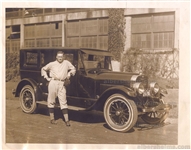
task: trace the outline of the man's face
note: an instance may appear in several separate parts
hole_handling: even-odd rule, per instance
[[[57,54],[57,57],[56,58],[59,63],[62,63],[64,59],[64,55],[62,54]]]

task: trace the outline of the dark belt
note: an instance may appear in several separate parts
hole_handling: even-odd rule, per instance
[[[53,80],[60,81],[64,82],[66,80],[64,79],[65,80],[56,79],[52,78]]]

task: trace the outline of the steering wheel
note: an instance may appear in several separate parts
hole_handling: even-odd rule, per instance
[[[92,69],[91,69],[87,72],[91,74],[96,74],[100,72],[100,69],[98,68],[94,68]]]

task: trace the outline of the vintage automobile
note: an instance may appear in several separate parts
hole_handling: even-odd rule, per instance
[[[86,48],[65,48],[62,47],[58,48],[26,48],[20,50],[20,75],[21,79],[14,93],[16,97],[19,97],[21,107],[24,113],[35,113],[39,104],[48,104],[46,103],[48,93],[47,82],[41,75],[41,68],[50,62],[55,60],[57,51],[63,51],[65,54],[65,59],[69,60],[76,68],[76,74],[70,78],[71,84],[66,87],[67,91],[67,97],[69,109],[80,110],[93,110],[102,111],[106,122],[111,129],[121,132],[127,132],[136,124],[139,115],[147,124],[161,124],[166,118],[172,106],[164,102],[162,98],[168,92],[164,89],[163,89],[155,82],[148,83],[148,77],[139,73],[127,72],[116,72],[112,71],[111,59],[112,55],[110,52],[102,50]]]

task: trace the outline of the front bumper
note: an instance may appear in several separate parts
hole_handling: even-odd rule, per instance
[[[168,104],[159,104],[159,105],[154,107],[150,107],[142,108],[142,112],[146,113],[147,112],[168,112],[171,108],[172,110],[172,105]]]

